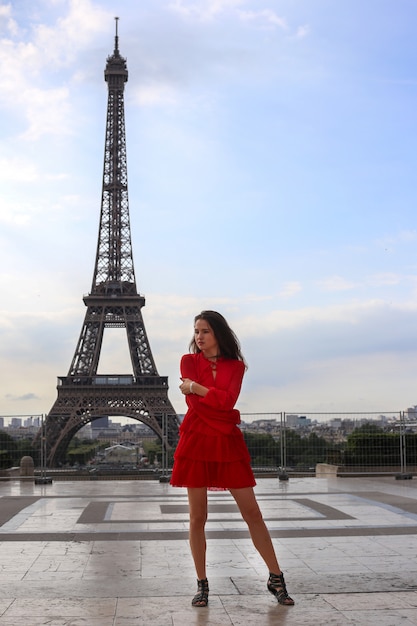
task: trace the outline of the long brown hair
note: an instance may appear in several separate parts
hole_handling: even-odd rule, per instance
[[[209,324],[214,334],[218,344],[219,350],[221,356],[230,359],[242,360],[247,368],[245,360],[241,352],[240,343],[236,335],[229,325],[225,318],[218,312],[209,310],[205,310],[194,317],[194,324],[199,320],[204,320]],[[196,343],[194,335],[189,346],[190,352],[195,353],[201,352]]]

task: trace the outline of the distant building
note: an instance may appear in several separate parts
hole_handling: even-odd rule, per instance
[[[285,422],[286,420],[286,425],[290,428],[300,428],[307,427],[311,426],[311,419],[305,416],[293,415],[289,414],[291,415],[286,415]]]
[[[407,409],[406,411],[408,419],[413,420],[413,421],[417,420],[417,405],[414,405],[414,406]]]
[[[29,416],[31,417],[26,418],[23,423],[24,427],[29,428],[36,427],[34,428],[39,428],[41,424],[41,420],[40,416]]]
[[[92,430],[94,440],[95,439],[104,440],[108,440],[113,438],[117,438],[119,436],[121,432],[121,428],[113,427],[111,426],[107,428],[97,429]]]
[[[109,418],[108,416],[104,416],[93,420],[91,423],[91,427],[93,430],[98,429],[108,428],[109,426]]]
[[[268,419],[264,418],[262,419],[255,420],[251,423],[247,424],[243,423],[243,429],[252,432],[271,433],[276,432],[278,427],[278,423],[276,419]]]

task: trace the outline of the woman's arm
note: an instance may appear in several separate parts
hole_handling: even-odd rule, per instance
[[[181,380],[182,382],[179,388],[184,395],[188,395],[193,393],[198,395],[203,396],[208,392],[208,388],[196,382],[198,376],[195,363],[195,359],[193,355],[187,354],[182,357],[180,364]]]
[[[219,387],[210,387],[205,395],[201,400],[201,403],[209,407],[218,411],[229,411],[234,408],[240,393],[245,367],[243,361],[233,360],[227,360],[222,365],[223,371],[218,372],[219,381]]]
[[[181,391],[186,397],[187,405],[196,408],[201,398],[205,396],[209,390],[208,388],[196,382],[197,374],[195,357],[190,354],[182,356],[180,365],[181,377],[181,383],[179,387]]]
[[[195,364],[195,358],[191,355],[184,355],[181,360],[181,371],[182,381],[180,388],[183,394],[186,395],[187,404],[196,408],[202,404],[210,408],[220,411],[228,411],[234,408],[238,398],[241,388],[245,367],[243,361],[233,360],[226,360],[219,365],[217,384],[209,387],[207,387],[196,381],[197,375]]]

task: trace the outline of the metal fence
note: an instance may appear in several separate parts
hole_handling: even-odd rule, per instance
[[[270,466],[279,473],[296,474],[316,474],[317,465],[332,465],[332,471],[338,475],[383,474],[399,474],[404,476],[417,473],[417,420],[406,411],[374,413],[316,413],[312,412],[304,414],[285,412],[277,414],[242,414],[243,423],[242,427],[250,452],[255,471],[265,470]],[[273,458],[279,460],[274,465]]]
[[[241,414],[241,428],[251,456],[255,476],[278,476],[281,480],[293,476],[319,475],[318,467],[322,473],[324,468],[336,475],[342,476],[387,474],[410,478],[417,473],[417,420],[406,411],[373,413],[303,413],[289,412]],[[150,431],[148,437],[132,435],[128,447],[125,435],[112,436],[111,441],[76,438],[67,453],[67,463],[61,468],[46,468],[47,433],[43,431],[44,415],[31,416],[0,416],[0,475],[4,478],[23,473],[19,470],[23,457],[33,457],[36,475],[42,478],[47,474],[62,480],[156,479],[167,482],[173,462],[173,450],[168,449]],[[118,446],[126,456],[118,458],[113,453]],[[45,433],[43,437],[36,437],[40,430]]]

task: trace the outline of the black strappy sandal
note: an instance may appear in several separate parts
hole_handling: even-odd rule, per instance
[[[192,606],[197,607],[205,607],[208,605],[208,601],[209,587],[207,578],[205,579],[197,580],[198,586],[198,592],[194,597],[192,601]]]
[[[283,573],[282,572],[278,575],[271,572],[267,583],[267,587],[270,593],[276,597],[279,604],[284,605],[291,606],[295,604],[294,600],[289,596],[287,591]]]

